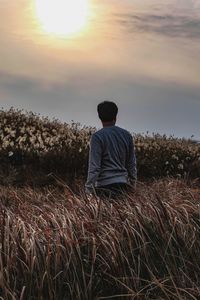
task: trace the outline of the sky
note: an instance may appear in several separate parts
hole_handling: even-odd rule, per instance
[[[200,61],[199,57],[200,49],[200,0],[100,0],[77,0],[87,2],[87,12],[83,26],[75,33],[66,35],[47,31],[38,13],[36,3],[48,0],[0,0],[0,107],[7,109],[13,107],[38,113],[70,123],[72,120],[79,123],[100,128],[101,124],[97,116],[96,107],[99,102],[106,100],[115,101],[119,108],[117,124],[122,127],[134,133],[157,133],[189,138],[194,135],[194,139],[200,140]],[[46,18],[47,26],[50,18],[49,10],[46,5]],[[56,23],[54,18],[51,25],[57,28],[55,23],[59,24],[59,18]],[[78,7],[75,14],[79,13]]]

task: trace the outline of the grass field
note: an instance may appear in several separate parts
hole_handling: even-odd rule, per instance
[[[134,134],[139,179],[136,190],[116,201],[87,197],[84,192],[90,136],[96,129],[73,123],[69,125],[55,120],[51,121],[34,114],[11,109],[8,111],[0,110],[0,300],[95,300],[99,299],[180,300],[200,300],[200,145],[193,143],[191,139],[187,140],[157,135],[146,135]]]
[[[46,175],[53,173],[64,179],[70,179],[72,185],[75,178],[79,177],[85,178],[87,173],[89,145],[91,135],[95,130],[95,128],[87,127],[76,123],[68,124],[42,117],[31,112],[25,112],[18,110],[11,109],[6,111],[0,109],[0,184],[22,184],[43,185],[52,183],[52,177]],[[173,137],[162,136],[157,134],[149,135],[133,134],[137,159],[138,175],[140,179],[151,179],[172,176],[178,178],[195,178],[200,177],[200,144],[196,144],[190,139],[180,139]]]
[[[94,198],[89,199],[82,193],[82,184],[76,195],[65,185],[58,187],[46,187],[42,189],[4,187],[0,187],[0,235],[1,241],[0,264],[0,291],[1,299],[54,299],[58,300],[73,299],[160,299],[200,299],[200,195],[197,182],[187,184],[181,180],[165,180],[156,181],[148,184],[138,183],[137,189],[117,202],[101,200]]]

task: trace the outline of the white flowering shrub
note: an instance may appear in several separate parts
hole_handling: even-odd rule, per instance
[[[53,172],[59,174],[66,174],[70,177],[85,175],[87,170],[89,145],[91,135],[96,129],[75,123],[68,124],[62,123],[57,120],[50,121],[49,119],[33,113],[11,108],[10,110],[0,110],[0,164],[6,168],[9,164],[21,166],[28,166],[33,169],[41,170],[47,172]],[[199,176],[200,154],[200,145],[193,144],[191,140],[178,139],[171,137],[162,136],[155,134],[154,136],[134,135],[136,151],[138,171],[139,177],[151,178],[155,177],[172,176],[176,176],[181,177],[187,174],[194,176]]]
[[[0,110],[0,164],[6,168],[9,164],[29,166],[29,169],[34,169],[44,171],[48,173],[52,172],[62,174],[68,174],[72,177],[76,175],[81,175],[85,174],[87,166],[87,160],[90,136],[95,129],[75,123],[68,124],[59,122],[58,120],[51,121],[47,118],[41,117],[31,112],[25,112],[21,110],[16,110],[12,108],[8,111]]]
[[[156,134],[151,137],[149,136],[136,135],[135,138],[136,154],[137,152],[138,170],[139,174],[145,177],[155,177],[172,176],[181,177],[185,176],[200,177],[200,145],[195,143],[190,140],[183,139],[179,139],[172,137],[163,136]]]

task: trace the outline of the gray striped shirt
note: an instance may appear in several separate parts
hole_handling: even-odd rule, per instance
[[[88,193],[92,192],[94,187],[99,187],[115,183],[129,183],[129,179],[136,180],[137,174],[136,164],[135,149],[132,135],[126,130],[114,125],[114,126],[105,127],[98,131],[93,134],[91,138],[89,158],[88,175],[87,181],[85,186],[86,188],[86,192]]]

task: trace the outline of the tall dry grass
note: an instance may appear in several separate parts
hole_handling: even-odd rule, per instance
[[[0,239],[1,243],[0,260],[0,293],[1,299],[39,300],[52,300],[81,299],[85,300],[106,299],[149,299],[198,300],[200,295],[200,195],[198,187],[193,183],[189,185],[179,180],[161,180],[150,184],[138,183],[136,191],[123,197],[117,202],[94,198],[88,199],[79,188],[75,196],[66,185],[59,189],[55,188],[33,189],[29,187],[20,189],[11,187],[0,187]]]
[[[73,183],[75,177],[86,177],[88,162],[89,145],[91,134],[97,129],[74,123],[68,124],[42,117],[31,112],[26,112],[12,108],[9,110],[0,110],[0,183],[5,185],[14,184],[42,185],[51,184],[53,181],[49,174],[53,173],[66,180],[66,178]],[[137,160],[138,174],[139,178],[159,178],[167,176],[172,176],[180,178],[193,177],[193,178],[200,177],[200,144],[195,144],[189,139],[179,139],[172,137],[161,136],[157,134],[151,136],[138,134],[134,134],[134,138]]]

